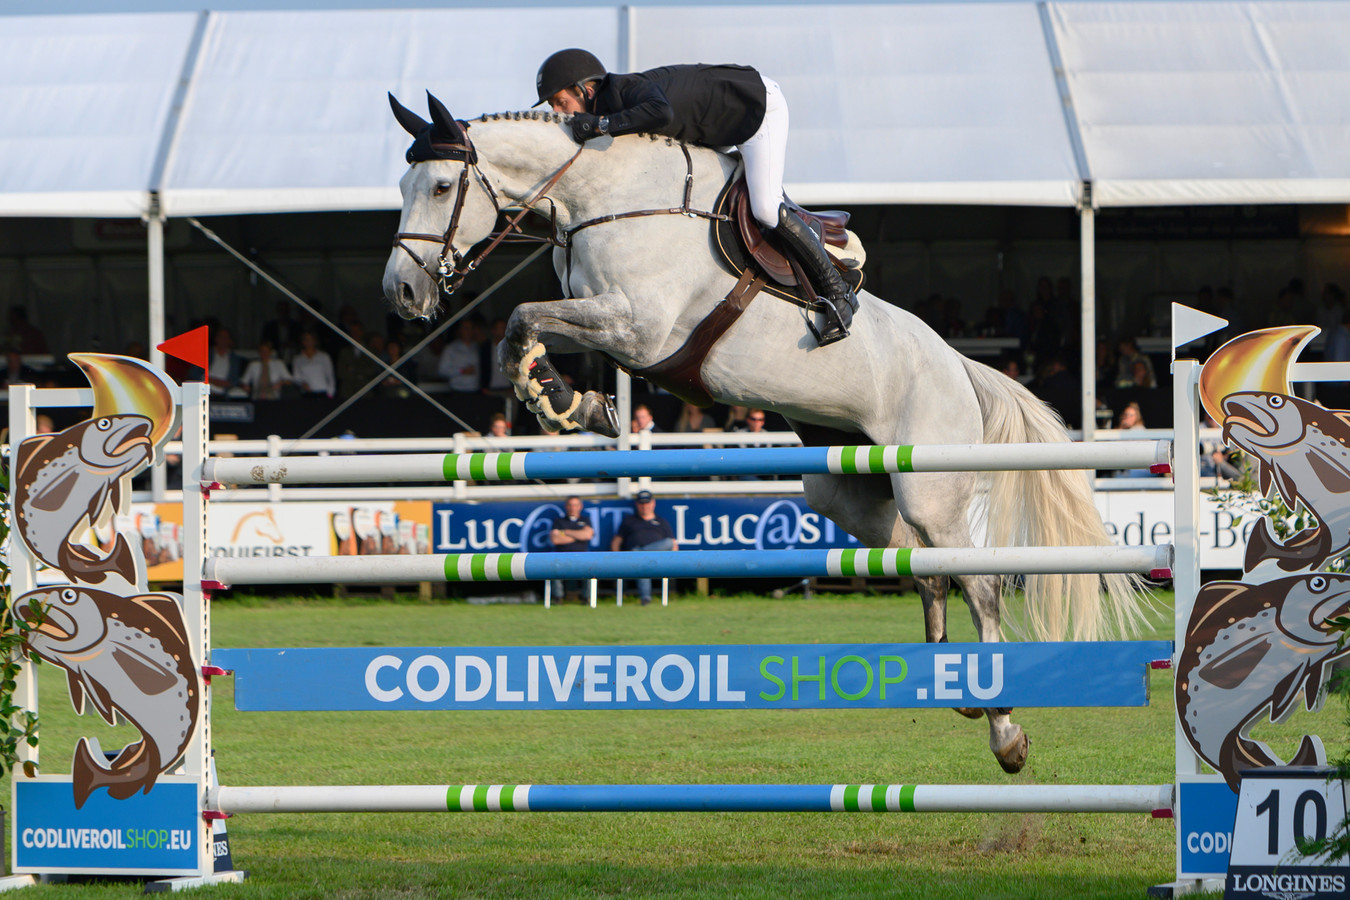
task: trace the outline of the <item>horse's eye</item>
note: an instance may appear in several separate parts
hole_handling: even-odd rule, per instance
[[[435,185],[433,192],[433,195],[439,197],[445,195],[451,190],[452,186],[449,182],[440,182]]]

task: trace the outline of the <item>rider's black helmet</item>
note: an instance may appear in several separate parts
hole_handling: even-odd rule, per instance
[[[575,86],[587,81],[603,78],[607,73],[605,68],[598,58],[587,50],[573,48],[559,51],[549,56],[538,70],[536,82],[538,97],[537,105],[546,101],[560,90]]]

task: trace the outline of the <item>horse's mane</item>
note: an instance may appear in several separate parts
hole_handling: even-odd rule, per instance
[[[571,121],[572,114],[554,112],[550,110],[532,110],[485,113],[474,119],[468,120],[470,124],[474,122],[485,123],[491,121],[535,121],[553,124],[565,124]],[[628,137],[645,137],[653,141],[664,139],[668,145],[674,145],[677,141],[670,136],[652,133],[639,132]]]

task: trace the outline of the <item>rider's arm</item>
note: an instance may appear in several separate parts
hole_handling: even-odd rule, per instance
[[[607,134],[620,135],[641,132],[655,133],[673,121],[674,111],[664,93],[656,83],[640,75],[611,76],[610,90],[597,112],[608,119]],[[614,111],[605,110],[606,105]]]

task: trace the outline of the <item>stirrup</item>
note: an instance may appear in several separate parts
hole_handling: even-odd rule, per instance
[[[821,348],[837,342],[849,336],[850,330],[840,314],[839,309],[833,301],[826,296],[818,294],[814,303],[810,305],[806,321],[809,329]],[[812,320],[809,313],[820,312],[826,319],[824,330],[818,329]]]

